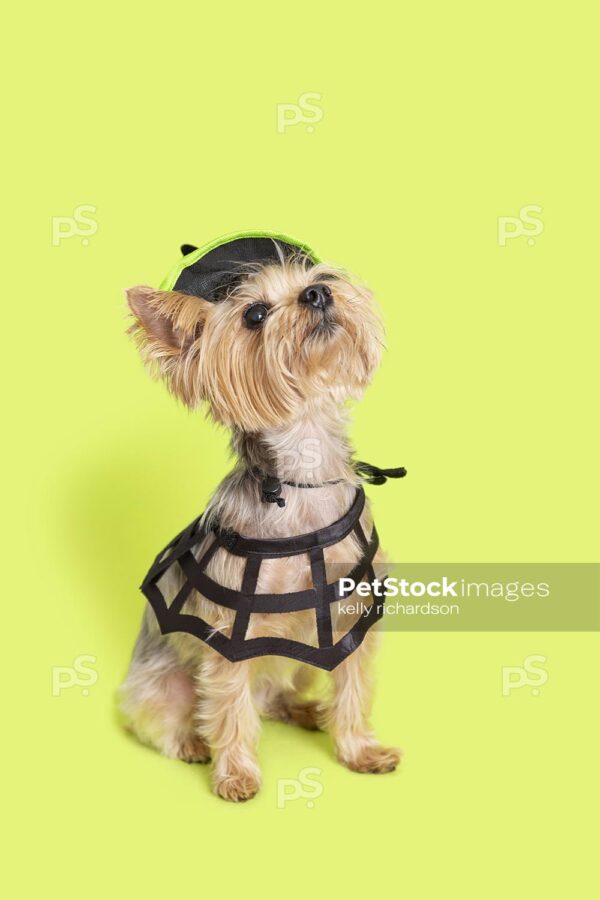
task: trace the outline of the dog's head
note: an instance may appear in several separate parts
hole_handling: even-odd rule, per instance
[[[382,328],[369,291],[341,271],[323,264],[314,265],[301,253],[273,264],[246,266],[217,303],[177,291],[162,291],[139,285],[127,291],[127,298],[134,320],[131,330],[147,363],[165,379],[171,391],[193,409],[205,401],[214,419],[247,432],[259,432],[289,422],[325,396],[339,401],[358,396],[366,386],[378,364],[382,346]]]

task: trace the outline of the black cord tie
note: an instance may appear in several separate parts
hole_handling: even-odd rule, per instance
[[[361,461],[358,461],[353,465],[357,473],[363,476],[363,480],[367,483],[377,485],[385,484],[388,478],[395,479],[405,477],[407,473],[407,469],[403,467],[383,469]]]
[[[261,489],[261,501],[267,503],[275,503],[280,509],[286,506],[285,498],[281,497],[282,485],[305,489],[312,488],[319,488],[340,483],[346,479],[339,479],[331,480],[320,483],[301,483],[293,481],[282,481],[274,476],[266,475],[259,470],[255,470],[256,474],[262,476]],[[406,476],[407,472],[405,467],[383,469],[361,461],[355,461],[352,466],[361,477],[364,482],[375,485],[385,484],[388,478],[401,478]]]
[[[262,483],[262,502],[272,503],[276,503],[279,508],[286,506],[285,501],[281,496],[282,484],[277,478],[271,476],[264,476]]]

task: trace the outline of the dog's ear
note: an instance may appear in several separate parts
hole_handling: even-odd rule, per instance
[[[150,356],[178,355],[186,351],[194,340],[199,337],[206,318],[212,307],[211,303],[200,298],[174,291],[159,291],[147,286],[136,286],[126,291],[127,301],[134,318],[134,323],[129,331],[144,347]]]
[[[214,304],[198,297],[174,291],[159,291],[147,286],[136,286],[126,292],[128,304],[134,320],[129,330],[151,372],[164,378],[170,390],[192,409],[202,400],[203,392],[198,376],[198,360],[202,353],[202,334],[207,318],[214,310]]]

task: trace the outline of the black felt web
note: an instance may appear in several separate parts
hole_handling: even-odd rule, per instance
[[[327,670],[332,670],[360,645],[366,633],[382,616],[382,604],[373,601],[368,610],[338,642],[333,643],[331,605],[349,595],[341,592],[339,580],[332,583],[326,581],[324,550],[354,532],[362,548],[361,559],[344,577],[373,584],[375,578],[373,562],[379,543],[375,526],[367,539],[359,521],[366,501],[363,489],[358,487],[352,506],[344,516],[329,526],[311,533],[284,539],[251,539],[230,531],[214,530],[214,538],[198,561],[192,551],[207,535],[198,517],[161,552],[140,587],[154,609],[162,633],[186,632],[196,636],[232,662],[268,655],[284,656]],[[310,609],[315,611],[318,647],[281,637],[245,637],[252,613],[290,613]],[[276,594],[255,593],[261,565],[264,559],[292,557],[300,554],[308,555],[312,576],[313,588],[290,593]],[[201,617],[181,612],[184,604],[193,590],[216,604],[236,611],[231,638],[216,630]],[[241,591],[225,588],[207,576],[206,567],[218,548],[246,559]],[[184,574],[183,584],[170,605],[159,585],[166,571],[177,565]]]

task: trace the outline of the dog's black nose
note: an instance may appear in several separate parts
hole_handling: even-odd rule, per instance
[[[316,309],[323,310],[333,302],[333,300],[330,288],[325,284],[315,284],[303,289],[298,298],[299,302],[311,306]]]

